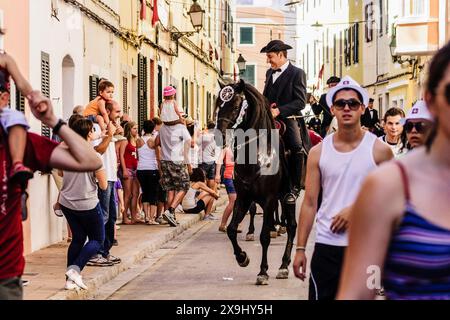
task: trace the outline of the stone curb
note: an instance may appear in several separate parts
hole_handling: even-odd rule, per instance
[[[59,292],[48,298],[48,300],[85,300],[94,299],[97,291],[101,286],[110,281],[121,273],[131,268],[135,264],[143,260],[147,256],[159,249],[159,248],[203,219],[205,213],[201,213],[181,222],[177,227],[172,227],[172,231],[169,232],[162,235],[157,239],[146,243],[140,246],[137,251],[130,256],[124,258],[121,263],[110,267],[105,267],[95,275],[95,277],[85,282],[89,289],[87,290],[60,290]],[[216,207],[223,205],[228,199],[227,195],[223,193],[216,203]]]

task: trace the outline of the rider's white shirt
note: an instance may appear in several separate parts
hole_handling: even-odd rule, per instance
[[[282,72],[277,72],[273,73],[272,78],[273,83],[277,80],[280,75],[288,68],[290,62],[288,61],[280,67],[281,71]]]

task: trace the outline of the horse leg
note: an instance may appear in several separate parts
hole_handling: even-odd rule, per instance
[[[291,261],[291,253],[294,239],[296,231],[297,225],[295,217],[295,201],[290,201],[288,200],[283,203],[282,209],[286,216],[287,226],[287,241],[284,254],[282,260],[282,264],[279,269],[276,279],[287,279],[289,272],[288,267]]]
[[[268,268],[267,255],[268,248],[270,244],[270,232],[273,227],[274,223],[274,213],[277,203],[276,199],[269,199],[265,204],[263,208],[264,215],[263,220],[263,224],[260,236],[260,242],[262,246],[262,258],[260,268],[260,273],[258,274],[256,284],[259,285],[267,285],[269,277],[267,273]]]
[[[246,241],[254,241],[254,232],[255,228],[254,225],[254,221],[257,209],[256,207],[256,203],[254,202],[251,203],[249,210],[250,218],[250,222],[248,231],[246,235]]]
[[[282,207],[281,214],[281,222],[280,227],[278,231],[278,233],[279,235],[284,234],[287,232],[286,225],[286,216],[285,212]],[[278,207],[277,205],[277,209],[278,211]]]
[[[249,259],[246,253],[242,250],[238,244],[237,239],[237,230],[239,223],[241,223],[244,218],[247,211],[251,203],[251,201],[242,197],[241,198],[238,194],[235,204],[231,221],[227,228],[227,234],[232,243],[235,257],[238,263],[241,267],[246,267],[249,263]]]

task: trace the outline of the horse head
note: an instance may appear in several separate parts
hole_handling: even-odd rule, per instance
[[[244,92],[245,88],[245,82],[241,79],[239,82],[229,85],[225,85],[219,82],[221,89],[216,102],[216,129],[219,130],[224,138],[226,134],[226,130],[237,128],[245,115],[243,108],[244,101],[246,101]]]
[[[274,124],[273,119],[269,111],[267,99],[252,86],[241,79],[239,82],[233,84],[225,85],[219,82],[221,89],[216,102],[216,128],[222,135],[225,141],[227,130],[242,129],[267,129],[274,128]]]

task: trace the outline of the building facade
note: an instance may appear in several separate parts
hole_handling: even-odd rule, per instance
[[[237,1],[237,51],[243,56],[246,61],[246,69],[241,78],[253,85],[262,93],[264,89],[266,71],[270,67],[267,63],[266,55],[259,52],[269,41],[277,39],[285,41],[286,36],[285,31],[285,17],[283,12],[273,8],[273,1],[269,0],[254,0],[252,1],[242,0]],[[291,49],[288,53],[288,58],[294,57]]]
[[[40,90],[52,100],[57,116],[67,119],[76,105],[85,105],[96,96],[100,78],[107,78],[115,84],[114,98],[129,115],[141,125],[143,121],[158,114],[158,105],[162,101],[163,87],[170,84],[177,87],[177,100],[180,107],[202,125],[214,115],[215,99],[219,90],[218,79],[235,71],[235,6],[232,0],[197,0],[205,12],[202,30],[189,34],[184,32],[194,31],[188,11],[194,1],[138,0],[123,1],[117,0],[68,0],[14,1],[0,0],[0,26],[7,30],[7,35],[0,37],[0,46],[14,57],[21,71],[35,89]],[[57,200],[57,188],[51,175],[36,173],[29,185],[29,218],[24,224],[25,255],[61,240],[67,235],[65,220],[54,216],[52,206]],[[51,130],[32,117],[24,97],[17,93],[13,86],[10,106],[24,112],[31,126],[30,131],[51,137]]]

